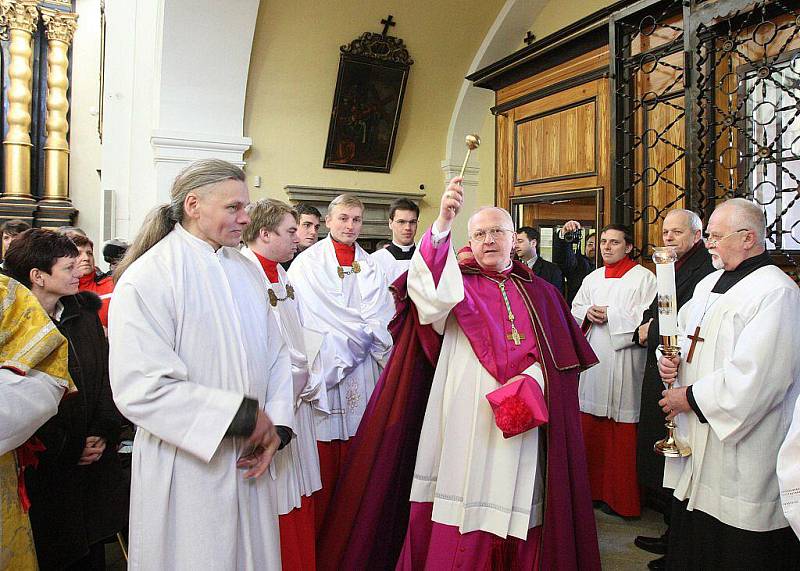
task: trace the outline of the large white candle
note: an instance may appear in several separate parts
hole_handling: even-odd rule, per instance
[[[678,314],[675,275],[675,262],[676,256],[673,248],[656,248],[652,258],[656,263],[656,267],[658,306],[658,318],[659,332],[662,337],[678,335],[677,312]]]

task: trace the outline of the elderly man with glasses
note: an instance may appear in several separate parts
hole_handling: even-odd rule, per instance
[[[444,337],[424,417],[411,488],[411,514],[398,569],[488,568],[500,559],[515,569],[599,569],[599,559],[578,410],[577,381],[578,373],[598,362],[557,289],[533,274],[524,264],[510,260],[515,238],[511,216],[503,208],[480,208],[468,221],[469,243],[475,258],[458,264],[451,243],[451,227],[464,202],[460,177],[452,179],[441,199],[439,216],[422,240],[409,266],[408,292],[422,324],[429,324]],[[546,422],[546,432],[537,427]]]
[[[675,382],[659,403],[678,426],[676,437],[692,449],[691,457],[666,459],[664,486],[674,489],[667,569],[795,569],[800,558],[800,545],[782,511],[776,466],[779,448],[786,435],[800,386],[800,328],[800,291],[790,278],[772,263],[765,249],[765,225],[763,209],[744,199],[735,198],[718,205],[708,221],[706,244],[716,271],[698,283],[691,300],[679,310],[681,357],[659,359],[661,378]]]

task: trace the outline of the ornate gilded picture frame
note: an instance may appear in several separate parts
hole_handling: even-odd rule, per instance
[[[384,30],[383,34],[365,33],[351,43],[340,48],[340,62],[323,167],[361,171],[390,172],[391,163],[409,70],[413,63],[405,46],[401,39],[386,35]]]

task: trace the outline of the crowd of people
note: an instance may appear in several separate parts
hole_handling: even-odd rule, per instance
[[[110,271],[96,269],[93,242],[78,227],[44,230],[13,220],[2,225],[3,263],[0,279],[0,569],[104,569],[105,542],[123,539],[130,569],[600,569],[594,507],[626,519],[640,516],[643,504],[662,512],[668,531],[661,537],[635,537],[635,545],[658,556],[651,569],[792,569],[800,559],[800,416],[800,332],[800,291],[767,254],[763,213],[753,203],[737,198],[718,204],[706,227],[692,210],[671,209],[663,220],[662,244],[674,249],[680,355],[661,354],[657,276],[634,260],[631,229],[613,223],[592,234],[573,219],[554,229],[551,261],[542,256],[540,228],[515,225],[506,209],[486,206],[468,215],[468,245],[456,252],[451,231],[465,203],[460,178],[453,178],[442,195],[437,218],[418,239],[419,206],[400,198],[387,210],[391,241],[368,254],[359,243],[365,205],[351,193],[334,198],[324,215],[314,206],[264,199],[252,202],[240,167],[212,158],[188,166],[173,182],[169,201],[149,214],[133,244],[111,239],[102,250]],[[652,451],[671,419],[690,456],[663,458]]]

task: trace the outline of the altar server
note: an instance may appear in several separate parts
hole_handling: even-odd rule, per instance
[[[324,518],[328,503],[337,483],[339,471],[346,454],[347,442],[355,433],[392,346],[392,340],[387,328],[394,311],[387,277],[377,264],[356,242],[362,228],[364,207],[355,195],[344,194],[337,197],[329,205],[325,222],[331,234],[297,256],[289,269],[288,276],[301,302],[300,312],[303,322],[310,327],[327,333],[322,357],[325,364],[323,376],[327,392],[328,414],[317,416],[317,436],[323,487],[315,505],[315,516],[318,530]]]
[[[322,487],[313,410],[327,413],[326,392],[322,383],[320,347],[323,340],[323,333],[302,324],[299,312],[301,301],[281,264],[292,258],[300,241],[298,234],[298,214],[287,204],[273,199],[261,199],[247,210],[252,222],[244,230],[243,239],[248,246],[241,251],[264,275],[264,289],[290,352],[294,393],[294,437],[288,446],[276,454],[274,461],[276,467],[282,567],[284,571],[314,570],[315,566],[315,546],[314,493]]]
[[[795,408],[793,420],[788,434],[779,452],[777,470],[781,492],[781,497],[784,514],[792,527],[796,535],[800,538],[800,399],[798,399]]]
[[[633,332],[637,329],[644,311],[656,294],[656,282],[654,274],[631,259],[629,255],[633,247],[633,238],[626,227],[613,224],[602,229],[600,236],[600,249],[604,265],[591,273],[585,278],[572,304],[572,312],[584,331],[601,364],[581,374],[579,391],[584,437],[587,444],[587,454],[593,499],[604,502],[614,513],[627,517],[640,515],[640,502],[636,468],[637,423],[639,419],[642,378],[647,352],[632,341]]]

